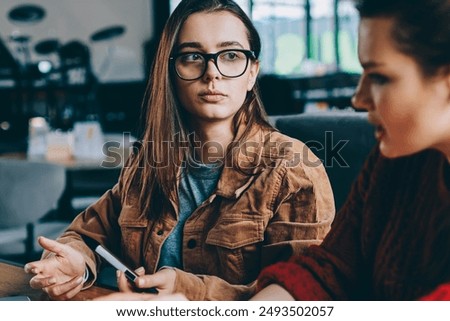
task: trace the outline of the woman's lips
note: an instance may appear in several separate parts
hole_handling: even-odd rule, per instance
[[[203,92],[199,95],[202,100],[208,102],[218,102],[226,98],[226,95],[220,92],[210,91],[205,91],[207,92]]]
[[[385,132],[384,128],[380,125],[378,125],[377,127],[376,125],[375,136],[377,140],[381,140],[383,137],[385,133]]]
[[[378,120],[374,115],[369,113],[368,118],[369,123],[370,123],[375,126],[375,136],[377,140],[379,140],[384,136],[385,132],[385,130]]]
[[[203,95],[201,96],[202,100],[203,100],[207,102],[218,102],[224,99],[226,97],[222,95]]]

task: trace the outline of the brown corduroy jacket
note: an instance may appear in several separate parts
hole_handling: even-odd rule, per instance
[[[328,232],[335,213],[332,190],[324,168],[318,159],[303,143],[276,132],[268,133],[258,129],[249,136],[245,146],[240,146],[238,159],[241,166],[252,171],[251,175],[225,165],[214,193],[192,213],[185,224],[183,232],[182,256],[183,270],[176,269],[175,291],[184,293],[190,300],[244,300],[254,294],[256,277],[264,266],[301,252],[311,244],[319,244]],[[154,273],[157,269],[162,244],[177,223],[178,207],[176,200],[172,202],[173,208],[156,220],[149,215],[141,215],[138,209],[138,196],[124,190],[123,184],[129,172],[125,165],[118,183],[94,204],[78,215],[68,229],[58,240],[81,251],[92,274],[88,286],[95,280],[100,261],[82,241],[80,235],[88,235],[110,249],[133,269],[143,265],[147,273]]]

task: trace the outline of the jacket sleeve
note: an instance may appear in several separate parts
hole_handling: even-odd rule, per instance
[[[342,209],[338,213],[331,229],[321,245],[314,245],[307,249],[302,255],[294,256],[287,262],[281,262],[270,266],[263,270],[258,279],[258,290],[272,283],[276,283],[282,286],[297,300],[346,300],[351,299],[354,293],[360,293],[360,298],[364,296],[363,276],[359,275],[368,269],[363,264],[363,254],[361,248],[361,230],[363,210],[371,173],[379,153],[377,148],[371,154],[357,180],[353,186],[350,194]]]
[[[81,238],[81,235],[86,235],[109,248],[114,249],[120,248],[119,244],[120,240],[120,228],[118,224],[118,217],[121,211],[121,195],[123,176],[123,169],[118,182],[111,190],[109,190],[94,203],[76,217],[72,222],[67,229],[56,241],[68,245],[82,253],[86,263],[90,271],[89,279],[85,284],[85,288],[91,286],[96,279],[99,266],[99,259]],[[53,254],[46,251],[45,250],[41,258],[45,258]]]
[[[290,256],[300,254],[311,245],[320,244],[328,232],[335,215],[335,211],[333,194],[328,177],[322,164],[317,162],[315,166],[309,166],[305,163],[292,167],[288,164],[283,168],[284,172],[283,178],[279,180],[281,186],[273,188],[273,216],[266,227],[264,241],[262,249],[262,267],[276,262],[287,260]],[[311,157],[315,157],[311,152]]]

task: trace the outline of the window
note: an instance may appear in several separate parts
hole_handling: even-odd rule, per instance
[[[318,74],[337,71],[360,72],[360,68],[357,57],[357,35],[358,15],[351,0],[235,0],[252,19],[261,36],[262,44],[262,51],[260,56],[261,64],[261,73],[293,76]],[[171,0],[171,11],[175,8],[181,0]]]
[[[334,33],[335,33],[334,12],[333,8],[334,4],[334,0],[314,0],[310,2],[311,25],[310,48],[310,54],[309,61],[314,68],[313,70],[309,70],[305,73],[323,73],[327,71],[335,71],[337,67],[335,52]]]
[[[182,0],[170,0],[170,11],[172,12],[178,5],[181,1]]]
[[[301,72],[301,65],[302,61],[306,56],[306,37],[305,0],[289,0],[267,1],[261,0],[259,1],[253,1],[252,16],[253,21],[260,34],[262,40],[261,69],[262,73],[286,75],[289,74],[297,74]]]
[[[357,55],[357,46],[359,15],[351,0],[340,0],[338,4],[339,32],[338,41],[339,45],[340,69],[344,71],[361,73],[362,68],[359,63]]]

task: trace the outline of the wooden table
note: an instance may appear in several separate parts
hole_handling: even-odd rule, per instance
[[[32,289],[29,285],[29,281],[32,276],[26,273],[21,266],[6,262],[0,260],[0,297],[13,296],[28,296],[33,301],[47,301],[51,299],[41,290]],[[94,286],[78,293],[72,300],[79,301],[90,300],[100,296],[114,292],[111,290],[95,286]]]

